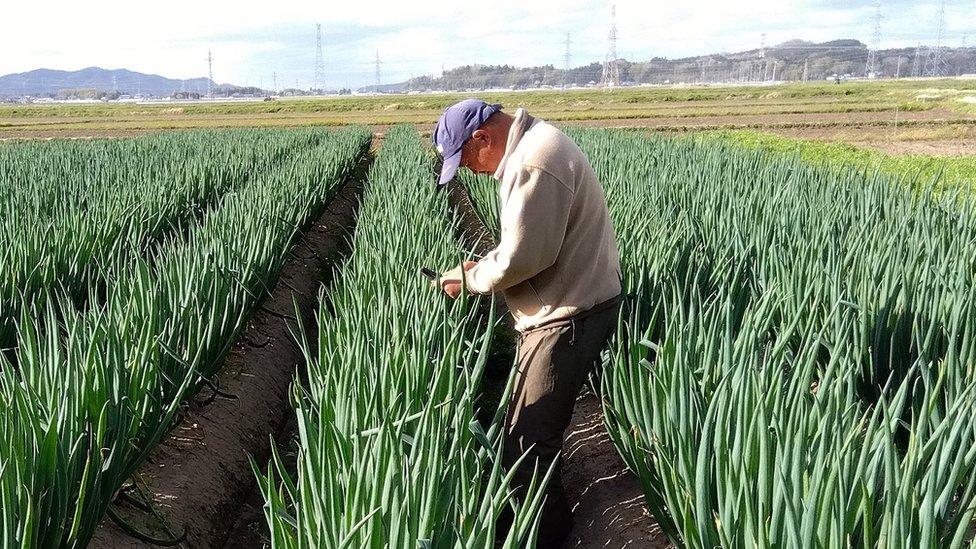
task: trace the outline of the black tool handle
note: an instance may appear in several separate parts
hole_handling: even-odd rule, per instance
[[[420,270],[420,274],[426,277],[431,280],[436,280],[439,278],[438,274],[434,271],[426,267],[422,267]]]

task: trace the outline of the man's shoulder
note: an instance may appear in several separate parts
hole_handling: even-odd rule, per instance
[[[552,168],[576,161],[582,157],[582,153],[574,141],[558,128],[547,122],[539,120],[527,131],[519,145],[523,164],[531,165],[548,170]]]
[[[524,166],[531,166],[545,171],[561,180],[565,185],[575,189],[575,183],[578,179],[577,174],[588,165],[588,159],[573,140],[561,130],[553,125],[538,119],[524,135],[519,145],[519,163]]]

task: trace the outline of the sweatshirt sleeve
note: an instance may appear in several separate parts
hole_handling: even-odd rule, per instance
[[[475,293],[486,294],[504,290],[531,278],[554,264],[557,258],[565,236],[574,195],[573,191],[557,178],[544,170],[531,166],[522,166],[516,175],[512,187],[500,216],[500,241],[497,247],[466,272],[465,279],[468,288]]]

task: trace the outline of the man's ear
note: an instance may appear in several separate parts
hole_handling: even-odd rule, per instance
[[[490,142],[490,133],[482,129],[478,129],[472,133],[471,138],[476,140],[481,141],[487,144]]]

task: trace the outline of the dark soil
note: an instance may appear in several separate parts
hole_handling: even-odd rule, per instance
[[[574,511],[575,526],[565,547],[587,549],[607,548],[664,549],[672,546],[647,509],[639,482],[623,462],[605,428],[602,407],[598,397],[588,392],[577,401],[573,418],[564,443],[564,457],[563,476],[568,500]]]
[[[206,405],[190,404],[182,421],[155,450],[134,480],[161,516],[165,525],[126,503],[115,503],[117,511],[140,530],[161,538],[186,531],[186,539],[179,547],[221,547],[227,543],[248,499],[258,490],[248,454],[261,466],[269,462],[272,439],[288,439],[288,425],[293,415],[290,403],[290,386],[305,359],[291,332],[296,328],[295,313],[297,308],[301,324],[313,331],[320,284],[330,276],[337,257],[345,251],[362,190],[362,176],[366,168],[366,159],[321,217],[314,221],[294,247],[275,287],[250,319],[239,341],[235,344],[219,374],[219,389],[237,398],[218,398]],[[106,519],[95,535],[90,547],[153,547],[124,533],[113,521]],[[246,547],[242,532],[234,531],[236,547]],[[251,539],[261,539],[261,533],[255,530]]]

